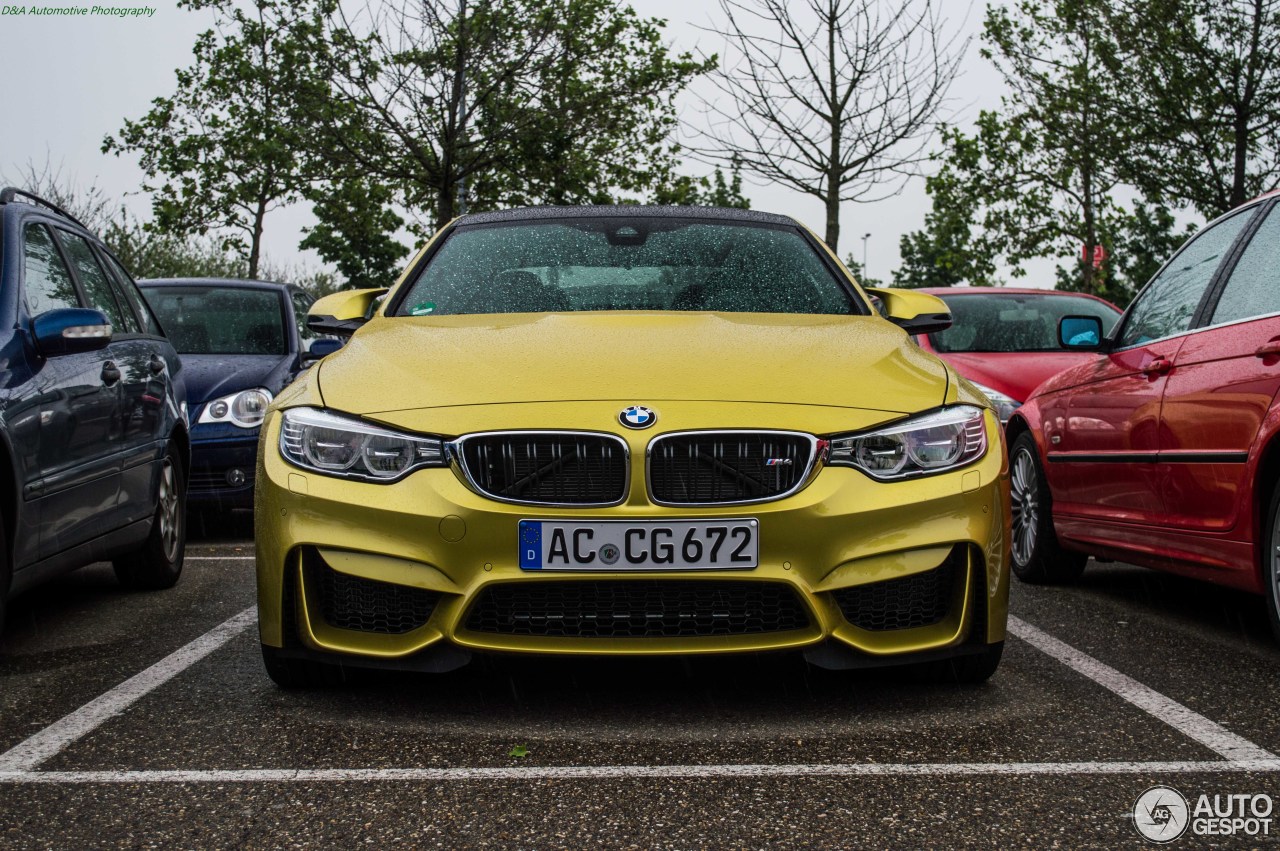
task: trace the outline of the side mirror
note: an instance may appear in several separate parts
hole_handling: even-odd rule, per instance
[[[368,320],[371,307],[375,300],[389,292],[387,288],[368,289],[341,291],[321,298],[312,305],[307,314],[307,327],[319,333],[344,337],[349,337]]]
[[[909,290],[890,288],[863,288],[874,299],[879,299],[883,306],[880,312],[886,318],[912,335],[927,334],[945,330],[951,326],[952,318],[946,303],[934,296]]]
[[[60,308],[41,313],[33,319],[31,329],[38,352],[46,358],[99,350],[107,346],[112,339],[112,328],[105,314],[98,310],[79,308]]]
[[[1062,348],[1078,351],[1099,351],[1102,345],[1103,333],[1101,318],[1090,316],[1072,316],[1063,316],[1059,321],[1057,330],[1059,344]]]
[[[343,341],[330,337],[324,337],[312,341],[307,350],[301,355],[300,362],[302,366],[306,367],[339,350],[343,345]]]

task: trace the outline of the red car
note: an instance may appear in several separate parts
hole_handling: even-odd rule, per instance
[[[986,394],[997,409],[1002,422],[1007,422],[1012,414],[1042,381],[1068,368],[1095,359],[1092,354],[1064,349],[1058,342],[1057,321],[1067,315],[1087,315],[1101,318],[1104,329],[1109,331],[1122,312],[1108,301],[1086,294],[1036,289],[969,287],[963,288],[933,288],[919,290],[942,298],[951,310],[953,324],[949,329],[916,338],[921,347],[938,355]]]
[[[1013,572],[1028,582],[1066,581],[1079,576],[1089,555],[1123,560],[1266,595],[1273,629],[1280,635],[1280,373],[1280,191],[1255,200],[1213,222],[1186,243],[1138,295],[1112,333],[1105,337],[1096,317],[1066,317],[1060,322],[1059,336],[1070,348],[1092,352],[1087,361],[1048,380],[1009,422],[1013,515]]]

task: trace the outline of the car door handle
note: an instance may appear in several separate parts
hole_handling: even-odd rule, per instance
[[[1143,375],[1150,377],[1163,375],[1169,372],[1173,368],[1173,363],[1169,360],[1158,356],[1157,358],[1139,369]]]
[[[1280,340],[1274,340],[1260,346],[1255,352],[1255,356],[1261,358],[1280,355]]]
[[[149,368],[152,374],[159,375],[165,371],[166,365],[165,361],[157,355],[152,355],[152,356],[149,362]]]
[[[111,385],[119,381],[123,375],[114,362],[109,361],[104,364],[101,373],[101,378],[104,384]]]

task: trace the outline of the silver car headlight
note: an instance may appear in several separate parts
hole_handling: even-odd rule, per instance
[[[256,428],[262,423],[267,408],[273,400],[273,395],[264,388],[252,388],[215,399],[206,404],[199,417],[198,423],[214,423],[227,422],[244,429]]]
[[[280,450],[285,459],[302,468],[327,475],[386,483],[395,480],[418,468],[446,466],[444,442],[438,438],[404,433],[381,427],[357,418],[314,408],[299,407],[285,410],[282,415]]]
[[[970,464],[985,455],[988,445],[982,407],[957,405],[906,419],[872,431],[833,437],[830,442],[828,464],[855,467],[875,479],[889,481],[941,473]]]
[[[1004,393],[971,380],[971,383],[987,397],[996,410],[999,419],[1002,424],[1006,424],[1013,413],[1022,403]]]

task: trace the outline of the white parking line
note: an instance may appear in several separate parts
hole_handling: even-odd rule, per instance
[[[1280,758],[1212,721],[1012,615],[1009,619],[1009,632],[1219,754],[1225,761],[1000,763],[865,763],[855,764],[603,766],[520,766],[477,768],[165,770],[133,771],[37,771],[37,767],[244,631],[256,621],[256,610],[251,606],[145,670],[0,755],[0,783],[171,783],[510,780],[642,778],[716,778],[802,776],[860,776],[1071,775],[1247,772],[1280,772]]]
[[[1259,773],[1280,771],[1280,759],[1245,761],[1111,762],[1049,763],[799,764],[641,765],[453,768],[343,769],[148,770],[144,771],[0,771],[0,783],[84,784],[283,782],[527,781],[578,779],[701,779],[794,777],[977,776],[1148,775],[1179,773]]]
[[[1229,760],[1236,761],[1271,761],[1277,759],[1275,755],[1192,710],[1014,616],[1008,618],[1009,632],[1172,727],[1183,735],[1196,741]]]
[[[216,561],[237,560],[255,560],[256,556],[197,556],[187,555],[184,560],[187,561],[203,561],[212,560]]]
[[[120,684],[0,755],[0,772],[8,770],[31,770],[126,709],[147,694],[222,646],[256,622],[256,607],[250,607],[141,672]]]

